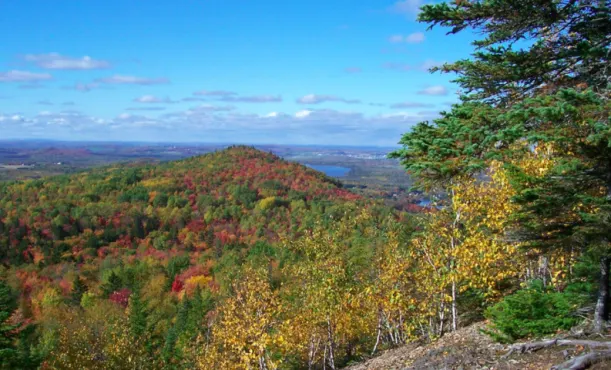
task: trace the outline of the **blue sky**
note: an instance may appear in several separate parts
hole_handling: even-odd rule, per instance
[[[394,145],[414,123],[432,118],[456,99],[456,86],[450,83],[451,76],[427,73],[430,66],[467,57],[470,50],[471,34],[446,36],[444,28],[426,31],[426,25],[414,21],[422,0],[389,1],[371,0],[294,1],[248,0],[158,0],[152,1],[120,0],[55,1],[41,0],[1,0],[0,5],[0,32],[3,36],[0,51],[0,139],[31,138],[82,140],[177,141],[296,144]]]

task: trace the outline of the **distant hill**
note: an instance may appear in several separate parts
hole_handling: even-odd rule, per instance
[[[89,156],[93,154],[90,150],[81,148],[74,149],[72,148],[58,148],[52,147],[46,148],[41,150],[36,153],[40,155],[51,156],[59,156],[63,157],[67,156],[74,157]]]
[[[145,245],[160,251],[188,249],[200,251],[230,243],[252,245],[259,240],[273,240],[282,232],[294,231],[314,220],[308,214],[321,214],[335,205],[347,202],[362,201],[359,196],[341,188],[339,183],[321,173],[295,163],[283,160],[272,154],[247,147],[233,147],[224,150],[183,160],[156,165],[121,165],[101,168],[74,175],[67,175],[32,181],[0,184],[0,259],[6,263],[56,263],[63,260],[85,260],[98,257],[122,247]]]

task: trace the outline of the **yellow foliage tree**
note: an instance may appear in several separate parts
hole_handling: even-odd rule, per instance
[[[81,311],[77,311],[73,309],[66,309],[54,317],[57,321],[56,343],[46,364],[53,369],[161,369],[162,365],[156,358],[148,353],[142,341],[135,341],[129,330],[129,324],[124,310],[110,302],[101,300]]]
[[[373,308],[371,308],[377,315],[377,327],[376,340],[372,351],[374,354],[380,343],[385,342],[392,346],[403,344],[415,337],[416,330],[422,323],[422,313],[418,311],[418,292],[419,284],[414,284],[411,274],[416,263],[402,248],[397,231],[390,231],[388,235],[388,241],[380,247],[374,261],[374,270],[375,278],[370,281],[370,285],[364,291],[365,298]]]
[[[261,210],[266,210],[270,209],[274,207],[276,203],[276,197],[274,196],[270,196],[260,200],[257,205],[257,207]]]
[[[459,178],[449,186],[449,204],[432,214],[424,232],[414,240],[410,249],[411,257],[420,262],[412,279],[419,282],[421,297],[416,304],[422,306],[420,312],[428,312],[429,320],[437,323],[430,326],[430,335],[442,335],[448,312],[451,317],[452,329],[456,330],[458,323],[458,314],[457,301],[459,294],[470,288],[481,290],[488,299],[498,296],[498,284],[507,279],[518,277],[522,264],[517,244],[507,239],[505,225],[513,210],[513,206],[510,200],[513,191],[500,162],[491,162],[487,181],[482,181],[471,178]]]
[[[277,294],[272,291],[264,271],[256,271],[248,268],[243,278],[233,284],[234,295],[223,302],[218,309],[218,320],[212,327],[211,338],[198,359],[198,367],[202,369],[278,369],[279,362],[272,359],[272,349],[284,339],[277,335],[275,330],[281,310]]]
[[[364,282],[360,277],[349,274],[349,266],[346,258],[347,242],[352,231],[365,222],[371,216],[364,212],[356,217],[343,219],[330,229],[319,224],[307,235],[295,241],[285,241],[286,245],[299,257],[299,263],[288,264],[284,271],[287,281],[283,291],[291,298],[290,318],[284,322],[282,331],[286,332],[287,342],[293,353],[297,352],[303,360],[307,360],[309,369],[321,362],[332,369],[336,368],[336,360],[340,347],[348,348],[352,342],[375,331],[375,315],[371,319],[367,299],[362,293]],[[373,230],[365,230],[366,233]]]
[[[211,276],[197,275],[189,278],[185,280],[184,287],[181,291],[179,295],[182,299],[184,295],[190,296],[196,292],[198,288],[203,289],[208,289],[212,280]]]

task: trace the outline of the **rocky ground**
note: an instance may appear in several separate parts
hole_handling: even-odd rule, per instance
[[[592,350],[581,345],[573,346],[554,346],[529,353],[514,353],[507,357],[504,356],[509,352],[510,346],[496,343],[480,331],[486,324],[478,323],[445,335],[436,342],[425,345],[410,344],[403,347],[387,351],[377,357],[360,364],[347,368],[351,370],[390,369],[440,369],[521,370],[549,369],[570,359],[587,353]],[[611,361],[594,365],[588,369],[611,369]],[[611,339],[600,337],[591,339],[602,341]]]

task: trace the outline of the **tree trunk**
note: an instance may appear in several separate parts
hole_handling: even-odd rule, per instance
[[[573,358],[559,365],[551,367],[551,370],[581,370],[589,368],[594,365],[601,362],[611,359],[611,352],[592,352],[590,353]]]
[[[598,349],[602,348],[607,350],[611,350],[611,342],[603,342],[592,340],[564,339],[557,338],[549,340],[537,342],[532,342],[516,344],[511,346],[508,353],[501,358],[507,358],[514,353],[526,353],[535,352],[542,349],[554,346],[576,346],[587,347],[591,350],[595,348]]]
[[[457,331],[457,318],[458,314],[457,309],[457,302],[456,281],[456,277],[452,276],[451,295],[452,299],[451,303],[452,323],[452,331]],[[453,235],[451,238],[452,260],[450,263],[451,270],[456,270],[455,251],[457,247],[458,242]],[[457,211],[452,227],[454,231],[452,232],[455,233],[459,229],[461,216],[461,212]],[[455,195],[454,190],[452,190],[452,197],[456,196]]]
[[[327,350],[328,346],[326,345],[324,346],[323,363],[323,370],[326,370],[327,358]]]
[[[594,330],[599,333],[602,332],[604,324],[608,320],[609,306],[609,274],[611,258],[607,256],[605,256],[600,259],[600,274],[598,298],[595,311],[594,326]]]
[[[452,308],[451,306],[452,312],[452,330],[455,331],[457,330],[457,318],[458,314],[457,309],[457,301],[456,282],[452,280]]]
[[[542,280],[543,286],[547,288],[547,282],[548,264],[548,260],[547,256],[542,256],[540,259],[539,274]]]
[[[371,354],[373,356],[375,353],[377,349],[380,339],[382,328],[382,314],[380,313],[378,313],[378,317],[377,336],[376,341]]]
[[[311,339],[310,343],[310,347],[308,355],[308,370],[312,370],[313,366],[313,357],[314,359],[313,350],[313,342]]]
[[[398,332],[399,336],[399,341],[401,344],[405,344],[406,341],[404,327],[403,322],[404,322],[402,313],[403,312],[399,311],[399,328]]]
[[[333,331],[329,315],[327,318],[328,330],[328,337],[329,359],[329,366],[331,370],[335,370],[335,363],[334,359],[335,345],[333,335]]]
[[[312,337],[310,339],[310,347],[308,357],[308,370],[312,370],[313,367],[315,363],[316,355],[320,341],[320,339],[316,340],[314,339],[316,338]],[[325,356],[325,362],[326,360],[326,355]],[[325,352],[326,353],[326,349]]]
[[[445,305],[443,301],[443,297],[441,297],[442,300],[440,304],[439,320],[440,320],[438,332],[438,336],[440,337],[443,336],[444,331],[445,311]]]

